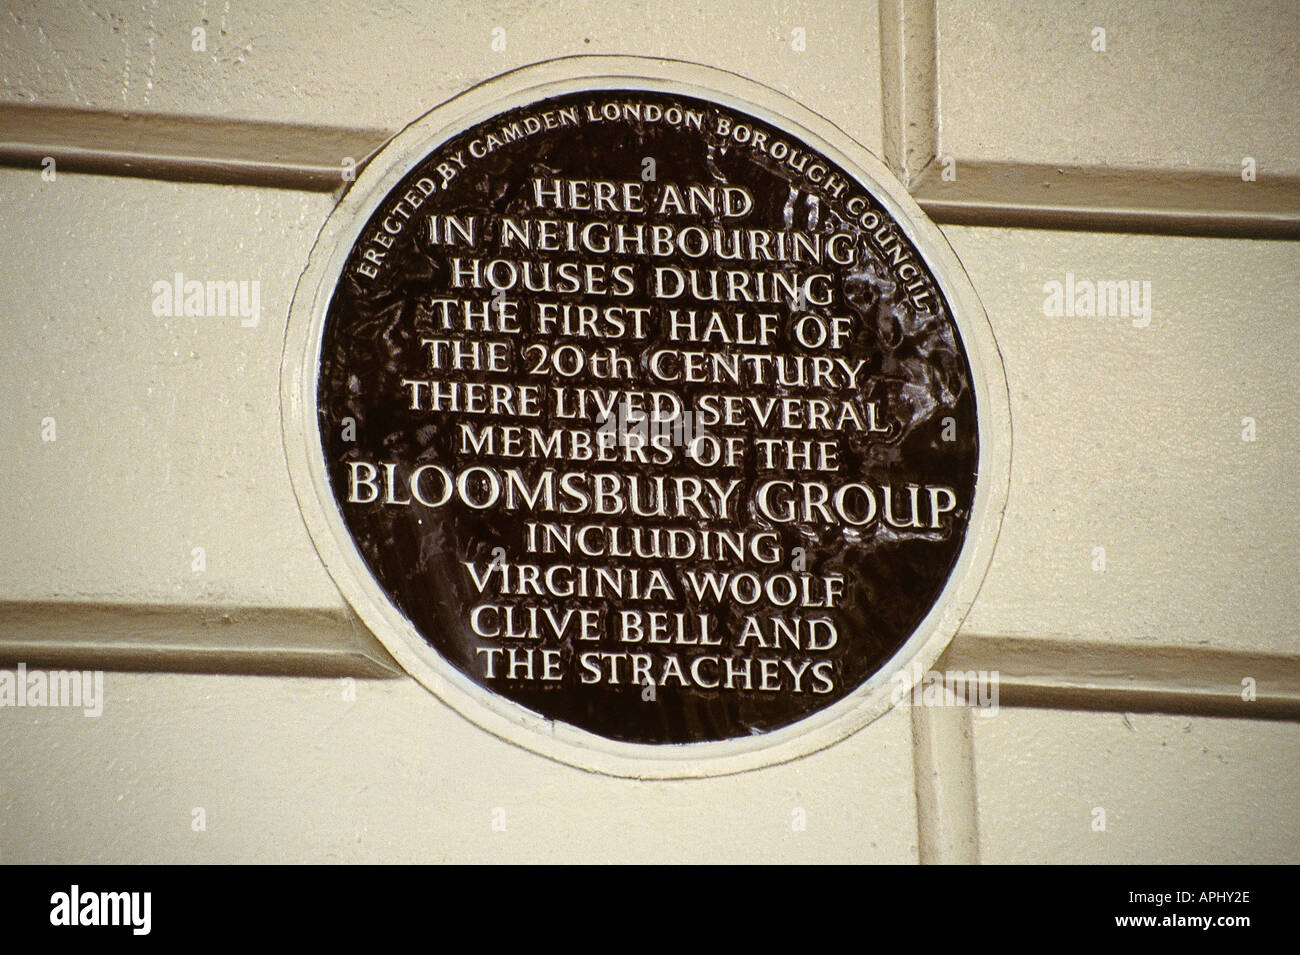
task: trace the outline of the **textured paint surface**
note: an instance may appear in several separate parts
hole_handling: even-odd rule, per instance
[[[1241,172],[1243,156],[1255,158],[1261,176],[1300,174],[1300,132],[1292,117],[1300,94],[1300,7],[1289,0],[1236,0],[1230,3],[1165,4],[1154,0],[1093,0],[1064,5],[1015,0],[975,3],[962,0],[939,0],[937,7],[940,155],[983,161],[1153,167]]]
[[[312,242],[333,202],[329,196],[242,187],[199,186],[62,174],[52,183],[27,170],[0,170],[6,213],[0,220],[7,255],[0,304],[7,326],[0,394],[8,413],[0,421],[4,446],[15,451],[0,461],[0,480],[23,495],[5,506],[5,533],[0,538],[0,598],[11,600],[73,600],[337,607],[342,601],[311,547],[285,470],[279,420],[279,368],[288,306]],[[155,282],[173,283],[178,272],[188,280],[259,282],[260,314],[254,327],[238,316],[155,315]],[[43,421],[53,418],[55,441],[42,441]],[[194,548],[203,548],[203,570],[196,573]]]
[[[712,780],[644,782],[598,776],[558,764],[493,738],[444,707],[413,681],[356,681],[353,702],[341,680],[107,674],[103,715],[92,719],[70,710],[9,710],[0,712],[0,862],[521,862],[914,862],[917,836],[907,713],[895,711],[831,750],[771,769]],[[203,809],[206,831],[194,831],[195,809]]]
[[[1300,560],[1300,536],[1292,516],[1300,511],[1300,451],[1292,437],[1300,406],[1294,363],[1300,348],[1295,302],[1300,290],[1300,247],[1293,243],[947,227],[946,231],[990,314],[1007,370],[1015,443],[1007,514],[992,566],[964,629],[971,633],[1076,637],[1141,645],[1209,646],[1295,655],[1300,592],[1287,582]],[[1083,281],[1150,282],[1151,322],[1140,316],[1045,316],[1045,284],[1066,281],[1068,273]],[[1231,281],[1234,296],[1225,302],[1219,281]],[[1245,440],[1245,418],[1254,419],[1254,441]]]
[[[1296,723],[1134,714],[1030,710],[1005,710],[990,718],[974,716],[976,783],[983,862],[991,863],[1240,864],[1295,863],[1300,856],[1300,815],[1296,811],[1296,793],[1300,785],[1300,727]]]
[[[5,50],[0,96],[13,101],[132,111],[206,115],[318,125],[384,128],[394,133],[441,102],[490,77],[540,60],[584,54],[634,54],[687,60],[737,72],[781,90],[802,102],[818,101],[819,111],[873,150],[879,151],[880,130],[877,8],[873,3],[751,2],[739,7],[682,1],[609,4],[600,0],[494,0],[490,2],[308,3],[283,0],[244,3],[216,0],[183,4],[94,1],[58,10],[38,0],[7,3],[0,21],[0,49]],[[206,29],[203,52],[193,50],[195,28]],[[805,49],[794,49],[801,34]]]

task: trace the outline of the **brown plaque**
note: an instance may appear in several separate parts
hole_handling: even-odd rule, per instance
[[[463,685],[475,685],[548,722],[628,744],[698,743],[773,733],[845,701],[896,663],[948,586],[969,534],[980,469],[980,410],[968,351],[941,283],[887,203],[827,149],[760,115],[700,95],[628,84],[543,95],[485,115],[440,140],[382,189],[322,297],[314,402],[321,470],[340,524],[382,595]]]

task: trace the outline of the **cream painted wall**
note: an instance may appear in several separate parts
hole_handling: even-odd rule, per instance
[[[0,312],[5,322],[0,423],[0,665],[107,667],[105,713],[0,708],[0,861],[88,861],[1300,861],[1300,690],[1297,393],[1300,155],[1293,124],[1300,17],[1290,3],[1208,4],[1203,17],[1170,18],[1163,3],[1082,5],[860,2],[687,4],[499,2],[385,6],[301,3],[9,4],[0,21]],[[1226,235],[1177,234],[1118,179],[1092,199],[1099,209],[1133,209],[1144,235],[1062,225],[1050,188],[1033,186],[1010,221],[942,225],[983,300],[1005,361],[1016,438],[1006,521],[987,581],[948,657],[949,665],[1003,673],[999,713],[899,708],[843,742],[802,760],[736,776],[673,783],[620,780],[565,767],[490,737],[399,673],[348,610],[302,528],[279,441],[279,368],[288,304],[314,238],[337,198],[319,178],[467,86],[526,63],[573,53],[642,53],[705,62],[775,86],[831,120],[902,171],[915,151],[954,158],[958,186],[967,169],[1053,165],[1095,174],[1128,167],[1206,177],[1192,194],[1225,209]],[[261,280],[261,322],[154,318],[151,285],[174,274]],[[1152,322],[1044,316],[1043,284],[1066,275],[1151,282]],[[1251,186],[1279,190],[1290,239],[1254,235]],[[273,143],[254,172],[240,143]],[[1240,157],[1257,158],[1260,182],[1239,182]],[[1107,53],[1088,46],[1097,25],[1107,28]],[[60,163],[55,182],[41,179],[43,155]],[[207,52],[190,49],[196,26],[207,29]],[[1257,440],[1242,441],[1242,418],[1256,420]],[[506,29],[506,51],[491,50],[493,28]],[[1258,700],[1241,700],[1242,680],[1256,681]],[[46,417],[57,421],[57,441],[40,438]],[[192,548],[204,548],[205,571],[192,572]],[[806,30],[807,51],[791,49],[794,29]]]

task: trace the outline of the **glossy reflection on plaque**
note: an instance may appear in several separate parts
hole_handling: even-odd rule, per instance
[[[616,740],[655,744],[741,738],[783,727],[843,699],[876,673],[912,635],[940,595],[962,548],[975,491],[978,446],[970,366],[948,306],[925,262],[879,202],[845,171],[796,136],[731,108],[682,95],[606,90],[566,95],[502,113],[440,145],[388,194],[359,236],[328,306],[320,358],[318,421],[329,479],[344,522],[376,581],[434,650],[476,683],[543,716]]]

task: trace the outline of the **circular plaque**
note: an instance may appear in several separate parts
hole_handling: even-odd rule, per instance
[[[372,160],[323,230],[294,302],[285,360],[285,440],[307,526],[344,594],[398,660],[442,698],[501,736],[586,767],[641,776],[732,771],[810,751],[878,715],[954,633],[983,577],[1004,499],[1009,433],[1002,370],[982,310],[951,250],[879,162],[831,126],[773,92],[699,66],[634,59],[581,58],[533,67],[474,90],[415,123]]]

